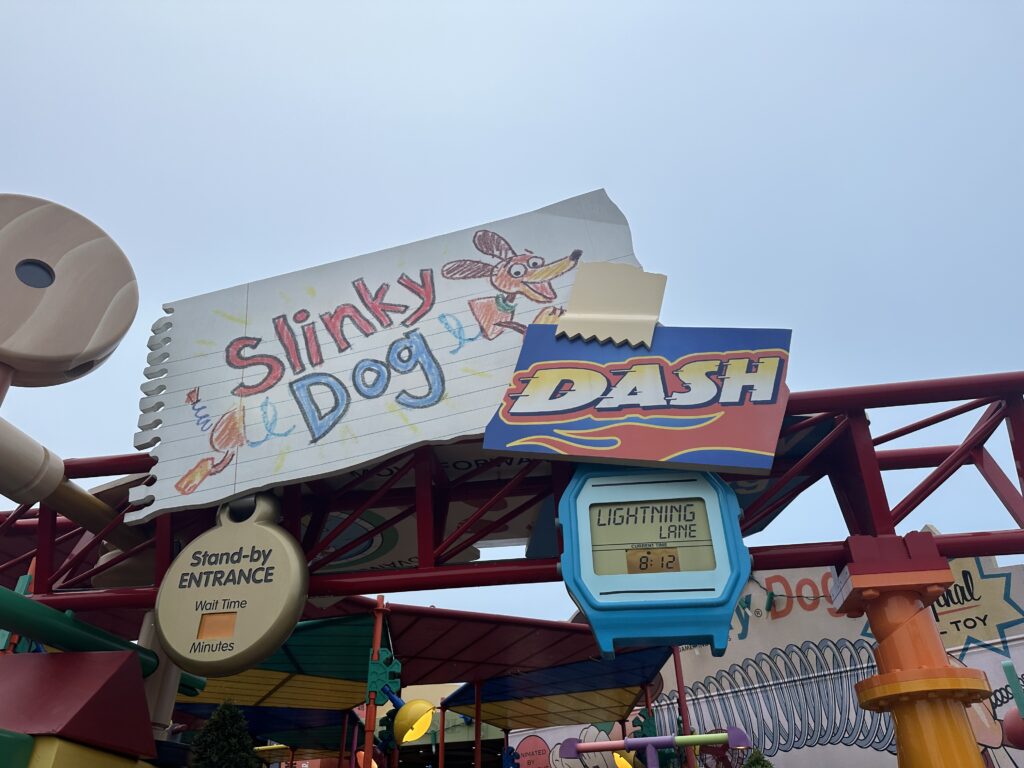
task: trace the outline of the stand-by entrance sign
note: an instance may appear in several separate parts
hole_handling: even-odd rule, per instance
[[[250,517],[235,523],[230,509],[246,506],[245,500],[220,508],[216,527],[193,540],[176,558],[165,575],[158,594],[156,606],[156,626],[163,647],[174,662],[186,671],[209,676],[225,676],[247,669],[273,653],[290,635],[305,606],[309,575],[303,550],[291,535],[275,524],[280,512],[275,498],[268,494],[258,494]]]

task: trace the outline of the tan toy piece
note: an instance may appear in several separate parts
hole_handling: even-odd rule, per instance
[[[125,255],[106,233],[83,216],[54,203],[29,196],[0,193],[0,403],[11,386],[50,386],[73,380],[91,371],[113,352],[133,322],[138,304],[137,279]],[[103,531],[115,514],[110,506],[65,478],[62,458],[0,418],[0,494],[26,506],[41,501],[93,533]],[[144,540],[140,533],[121,525],[104,535],[107,541],[125,551]]]
[[[280,514],[279,502],[272,494],[262,493],[221,506],[217,514],[217,525],[194,539],[178,554],[163,578],[156,601],[156,629],[162,648],[175,664],[186,671],[214,677],[231,675],[250,668],[275,652],[292,632],[306,604],[309,576],[304,550],[289,533],[275,524]],[[231,508],[253,509],[249,518],[235,523]]]
[[[12,383],[16,386],[48,386],[76,379],[99,365],[114,351],[132,323],[138,306],[138,293],[135,275],[125,254],[104,231],[84,217],[60,205],[37,198],[11,194],[0,195],[0,364],[13,370]]]

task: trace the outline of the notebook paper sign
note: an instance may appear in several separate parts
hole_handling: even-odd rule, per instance
[[[408,245],[174,302],[153,327],[136,447],[156,457],[155,484],[132,489],[131,502],[147,506],[128,515],[128,521],[146,520],[162,512],[209,506],[255,491],[330,475],[367,464],[424,443],[451,441],[482,434],[512,375],[528,324],[555,324],[563,311],[581,262],[593,260],[636,265],[627,221],[602,190],[528,213]]]

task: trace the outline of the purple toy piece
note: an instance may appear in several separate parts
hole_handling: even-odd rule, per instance
[[[726,731],[728,735],[728,745],[730,749],[744,748],[749,750],[752,746],[748,735],[742,729],[735,727],[726,727]]]
[[[578,759],[579,755],[577,748],[580,739],[569,738],[562,741],[559,753],[561,758],[567,758]]]

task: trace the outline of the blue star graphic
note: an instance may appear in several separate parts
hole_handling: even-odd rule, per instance
[[[974,558],[978,573],[981,579],[1003,579],[1003,601],[1017,612],[1019,618],[999,623],[994,626],[999,635],[999,641],[986,642],[967,633],[964,644],[956,657],[962,662],[970,648],[975,647],[987,649],[1010,659],[1010,653],[1006,631],[1015,626],[1024,623],[1024,610],[1011,598],[1011,572],[986,573],[980,558]],[[861,633],[863,637],[875,640],[866,620]]]

